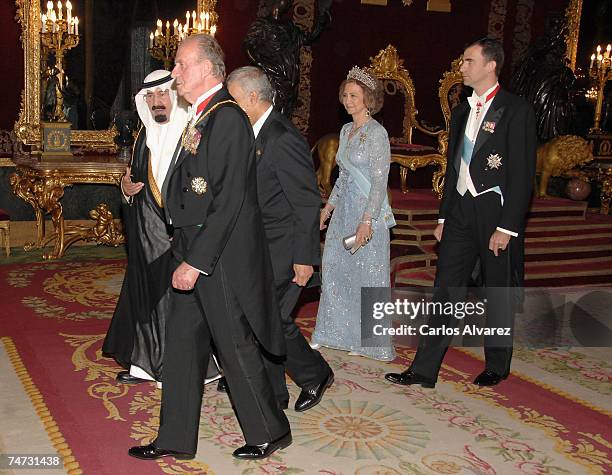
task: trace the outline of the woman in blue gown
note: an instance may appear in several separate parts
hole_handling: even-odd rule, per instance
[[[325,229],[327,220],[331,217],[327,232],[322,262],[322,291],[314,334],[311,342],[313,347],[322,346],[348,351],[352,354],[385,361],[394,360],[395,352],[389,336],[383,336],[372,340],[372,335],[361,335],[361,287],[390,287],[390,251],[389,228],[396,225],[387,199],[387,184],[390,161],[390,147],[387,133],[384,127],[370,116],[381,110],[384,96],[382,84],[365,70],[354,66],[340,86],[339,99],[353,119],[341,129],[339,147],[336,157],[340,172],[328,201],[321,212],[320,227]],[[342,239],[356,233],[355,244],[349,252],[343,247]],[[368,339],[368,346],[363,345],[362,337]]]

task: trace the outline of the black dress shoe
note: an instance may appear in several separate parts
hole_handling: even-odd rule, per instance
[[[296,401],[294,408],[296,412],[303,412],[317,405],[321,400],[325,392],[332,384],[334,380],[334,374],[331,368],[326,378],[319,384],[309,389],[303,389]]]
[[[128,372],[130,371],[123,371],[119,373],[118,373],[116,377],[116,381],[123,384],[138,384],[144,382],[151,382],[151,381],[133,376]]]
[[[498,384],[503,380],[505,380],[508,376],[502,376],[490,370],[485,370],[479,375],[475,378],[474,383],[479,386],[494,386]]]
[[[408,369],[401,373],[387,373],[384,378],[395,384],[403,385],[407,386],[410,385],[415,385],[417,384],[425,388],[435,388],[435,381],[425,377],[417,374]]]
[[[292,436],[290,431],[283,436],[271,442],[258,445],[245,445],[237,449],[233,453],[233,457],[240,459],[261,459],[266,458],[273,454],[277,450],[283,449],[292,444]]]
[[[223,377],[218,380],[217,389],[217,391],[220,392],[226,393],[228,392],[228,388],[226,379],[227,378]]]
[[[164,449],[158,449],[153,444],[142,446],[136,446],[129,449],[128,454],[133,457],[144,460],[153,460],[168,456],[171,456],[180,460],[189,460],[195,458],[194,454],[180,452]]]

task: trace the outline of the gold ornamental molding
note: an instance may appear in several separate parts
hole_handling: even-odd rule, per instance
[[[449,100],[449,95],[453,87],[464,82],[460,69],[463,59],[462,54],[460,57],[454,60],[451,64],[451,69],[443,74],[443,78],[439,80],[440,84],[438,94],[442,111],[444,117],[446,130],[448,131],[450,127],[451,107]]]
[[[21,26],[21,39],[24,56],[24,85],[21,96],[20,114],[14,128],[16,135],[26,146],[39,146],[41,142],[40,120],[41,104],[41,83],[40,79],[41,59],[40,34],[41,13],[40,0],[15,0],[16,6],[16,19]],[[116,134],[114,126],[106,130],[71,130],[71,141],[73,145],[90,149],[105,150],[117,150],[113,139]]]
[[[198,18],[200,13],[201,12],[205,12],[216,11],[216,8],[217,0],[197,0],[197,10]]]
[[[412,143],[412,128],[416,121],[417,112],[414,101],[415,93],[415,88],[412,80],[408,72],[403,66],[404,60],[400,58],[396,47],[392,45],[388,45],[385,49],[381,50],[376,56],[370,58],[371,63],[369,69],[372,74],[382,81],[389,80],[399,83],[401,91],[404,96],[404,117],[402,127],[402,137],[393,137],[389,139],[393,143]]]
[[[36,241],[26,243],[23,249],[27,251],[37,248],[43,248],[48,244],[53,244],[53,250],[43,253],[43,259],[59,259],[74,242],[83,240],[116,247],[124,243],[124,237],[114,220],[114,217],[105,203],[100,204],[88,214],[94,222],[91,226],[66,226],[61,202],[65,188],[77,184],[112,184],[118,186],[126,164],[119,162],[89,162],[78,160],[70,160],[62,162],[46,163],[28,159],[15,159],[16,171],[9,176],[10,187],[14,194],[32,206],[36,217],[37,236]],[[47,236],[45,226],[45,217],[48,213],[51,217],[53,232]]]
[[[293,123],[303,135],[307,135],[309,129],[311,98],[311,72],[313,60],[312,48],[309,46],[302,46],[299,59],[300,63],[299,73],[298,96],[291,119]],[[297,26],[306,31],[310,31],[313,28],[315,16],[315,2],[312,0],[298,0],[293,2],[293,20]]]
[[[570,1],[565,13],[567,26],[566,41],[566,56],[569,61],[569,67],[573,70],[575,70],[578,45],[581,15],[582,12],[583,0],[570,0]]]

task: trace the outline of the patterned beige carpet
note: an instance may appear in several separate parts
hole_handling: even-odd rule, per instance
[[[403,369],[412,357],[413,349],[399,346],[395,363],[382,363],[324,348],[323,353],[336,373],[336,380],[320,405],[303,414],[287,410],[294,438],[293,445],[263,462],[238,462],[231,457],[232,450],[244,442],[227,396],[207,387],[202,412],[197,460],[181,463],[171,458],[160,462],[142,462],[126,456],[129,446],[151,442],[157,431],[160,393],[151,383],[130,387],[116,384],[114,378],[120,367],[99,353],[122,277],[123,259],[11,264],[0,268],[0,336],[4,350],[0,352],[0,451],[4,453],[57,453],[64,456],[66,473],[118,474],[197,473],[250,475],[280,473],[333,475],[406,474],[523,474],[527,475],[612,473],[611,412],[612,374],[610,349],[517,349],[511,378],[493,389],[476,388],[470,381],[483,368],[478,352],[450,349],[435,390],[392,386],[383,379],[384,372]],[[307,334],[314,328],[315,301],[303,307],[298,320]],[[297,386],[289,383],[293,402],[298,394]]]

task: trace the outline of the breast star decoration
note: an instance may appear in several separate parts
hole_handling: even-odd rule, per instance
[[[483,123],[482,130],[489,133],[494,133],[496,123],[491,121],[484,121]]]
[[[192,179],[191,183],[191,187],[194,192],[198,195],[203,195],[207,190],[207,183],[204,179],[203,177],[196,177]]]
[[[498,154],[490,154],[487,158],[487,168],[490,169],[499,169],[499,168],[502,164],[502,157]]]
[[[197,153],[197,149],[199,145],[201,138],[201,134],[194,126],[189,126],[184,133],[182,139],[182,145],[185,150],[194,155]]]

